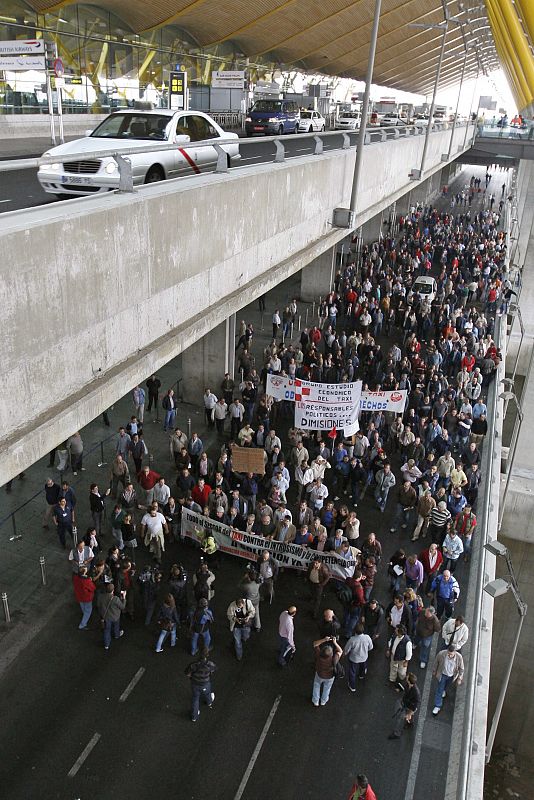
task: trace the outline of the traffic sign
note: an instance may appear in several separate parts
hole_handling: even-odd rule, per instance
[[[56,77],[61,78],[64,74],[64,66],[63,62],[60,58],[56,58],[53,63],[53,69]]]

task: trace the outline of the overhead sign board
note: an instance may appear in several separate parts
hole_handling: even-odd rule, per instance
[[[13,55],[0,55],[0,70],[9,71],[45,70],[45,56],[21,55],[23,56]]]
[[[212,77],[211,84],[212,88],[229,89],[244,89],[245,81],[245,71],[212,71]]]
[[[181,110],[187,108],[187,72],[179,70],[171,72],[169,82],[169,108],[173,110]]]
[[[0,41],[0,55],[19,55],[26,54],[33,55],[45,52],[43,40],[8,40],[4,41]]]

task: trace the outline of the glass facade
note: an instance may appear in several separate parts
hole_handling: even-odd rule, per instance
[[[169,72],[182,64],[188,72],[191,108],[207,110],[210,106],[210,83],[212,70],[247,69],[250,80],[256,80],[265,76],[270,68],[252,68],[233,52],[231,43],[225,43],[203,52],[192,37],[179,27],[171,24],[137,35],[118,17],[95,6],[81,4],[67,5],[50,13],[38,14],[22,0],[0,0],[0,40],[41,39],[54,44],[65,68],[65,84],[62,95],[64,113],[107,113],[115,108],[132,106],[137,99],[151,102],[157,107],[166,107]],[[48,113],[45,72],[30,70],[22,72],[0,72],[0,114]]]

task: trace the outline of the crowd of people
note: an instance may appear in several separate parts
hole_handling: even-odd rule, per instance
[[[214,642],[210,627],[222,610],[213,605],[215,580],[224,580],[224,563],[213,535],[205,535],[192,577],[180,563],[165,563],[169,549],[175,558],[186,545],[181,534],[181,515],[184,507],[242,531],[321,552],[333,552],[352,565],[350,577],[340,580],[318,556],[304,577],[310,594],[309,610],[316,619],[318,638],[310,644],[316,662],[310,702],[316,707],[327,705],[334,681],[346,679],[349,692],[358,692],[378,647],[387,652],[389,684],[399,693],[391,738],[399,738],[406,727],[412,727],[421,700],[417,681],[430,662],[433,639],[440,640],[432,666],[435,683],[433,714],[439,714],[451,683],[461,684],[464,668],[461,651],[469,636],[457,606],[477,529],[483,443],[488,430],[486,397],[501,357],[493,338],[496,317],[505,311],[512,292],[506,271],[506,246],[497,211],[489,208],[474,212],[462,201],[449,211],[417,206],[399,220],[396,234],[364,248],[356,264],[351,258],[337,271],[331,293],[319,304],[319,322],[291,338],[298,301],[273,314],[273,339],[262,352],[255,349],[253,324],[243,321],[236,342],[241,382],[226,373],[219,386],[206,387],[203,401],[209,446],[194,431],[189,438],[176,424],[177,401],[171,389],[163,397],[163,428],[168,432],[170,465],[151,462],[143,431],[146,395],[157,410],[162,382],[154,375],[132,392],[133,415],[118,432],[108,482],[89,484],[91,524],[78,533],[75,494],[67,482],[47,481],[44,526],[54,525],[63,548],[71,536],[76,540],[70,552],[75,597],[83,611],[79,629],[86,630],[95,604],[106,650],[123,635],[122,617],[141,617],[145,625],[158,624],[153,648],[160,654],[168,640],[174,648],[180,628],[188,633],[192,661],[185,670],[192,687],[192,721],[199,719],[201,701],[213,705]],[[268,373],[329,383],[362,380],[364,390],[407,390],[405,412],[361,411],[358,432],[352,437],[296,429],[292,403],[265,394]],[[299,579],[266,551],[246,567],[234,600],[225,611],[237,660],[243,659],[251,633],[261,632],[260,604],[274,602],[277,582]],[[297,606],[291,603],[279,616],[277,664],[286,669],[294,655]],[[232,467],[235,446],[263,449],[264,473],[239,473]],[[420,275],[435,275],[435,296],[420,295],[411,288]],[[82,446],[77,433],[68,447],[73,471],[83,470]],[[113,544],[103,545],[109,530]]]

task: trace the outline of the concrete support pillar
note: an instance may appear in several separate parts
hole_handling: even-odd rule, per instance
[[[183,396],[184,401],[202,406],[202,399],[205,389],[209,387],[219,397],[219,387],[226,371],[232,372],[228,367],[234,358],[235,344],[229,341],[227,333],[232,327],[228,320],[216,327],[209,333],[182,353]],[[233,315],[233,329],[235,332],[235,315]],[[231,338],[235,342],[235,336]]]
[[[301,285],[300,296],[301,300],[308,302],[317,301],[319,297],[323,297],[331,291],[335,273],[335,248],[332,247],[316,258],[301,271]]]

